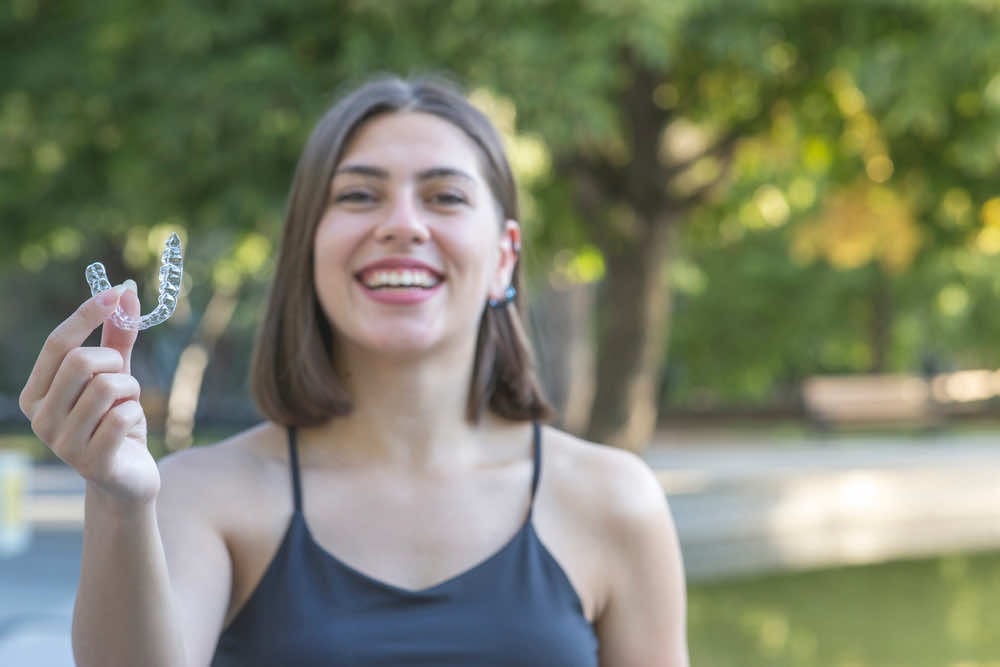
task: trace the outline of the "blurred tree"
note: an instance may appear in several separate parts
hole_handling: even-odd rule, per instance
[[[7,242],[0,251],[30,272],[43,271],[58,249],[73,244],[73,257],[101,251],[114,281],[133,271],[143,289],[143,275],[152,272],[164,236],[173,229],[181,232],[187,245],[185,299],[170,325],[170,337],[155,329],[149,363],[138,363],[139,368],[163,367],[154,360],[167,348],[167,378],[156,381],[161,391],[144,392],[155,431],[166,426],[170,446],[188,444],[207,356],[226,328],[245,282],[266,279],[271,245],[294,164],[312,118],[329,98],[331,83],[348,76],[350,68],[330,69],[322,63],[340,48],[337,17],[321,6],[280,7],[277,2],[239,8],[191,2],[156,5],[134,2],[45,4],[16,1],[0,11],[0,39],[5,46],[0,108],[0,204]],[[109,248],[123,249],[120,259],[110,256]]]
[[[564,248],[591,260],[578,279],[597,280],[596,387],[589,437],[640,449],[655,424],[670,321],[671,287],[678,276],[699,274],[678,249],[693,234],[738,254],[744,239],[775,232],[783,239],[781,256],[851,265],[888,267],[869,281],[872,340],[890,340],[893,300],[884,298],[907,267],[935,264],[924,257],[948,246],[1000,250],[1000,216],[981,206],[994,194],[989,178],[998,156],[994,139],[1000,87],[995,70],[997,12],[991,3],[889,2],[834,4],[782,0],[679,2],[561,0],[352,2],[167,3],[42,3],[18,0],[0,10],[0,35],[4,48],[0,111],[0,210],[8,240],[0,252],[37,271],[59,247],[104,242],[149,238],[165,226],[183,228],[206,254],[192,257],[189,301],[197,306],[185,334],[209,351],[220,318],[203,316],[205,303],[223,304],[240,289],[211,272],[213,254],[239,262],[239,249],[273,236],[295,160],[309,128],[337,85],[376,70],[448,70],[474,84],[474,99],[508,124],[514,161],[528,177],[525,228],[543,257]],[[237,283],[267,273],[266,264],[236,269]],[[739,283],[729,295],[735,311],[755,286]],[[728,326],[723,310],[699,335]],[[844,222],[845,215],[864,216],[864,224]]]
[[[805,374],[824,371],[917,370],[931,361],[939,367],[943,350],[950,350],[951,362],[996,365],[996,322],[989,314],[1000,260],[992,227],[996,186],[990,180],[998,158],[995,136],[1000,110],[991,100],[998,85],[997,46],[991,37],[999,19],[995,6],[910,2],[802,9],[798,30],[782,27],[795,70],[810,83],[799,96],[785,95],[772,105],[766,130],[744,137],[737,149],[733,177],[723,195],[698,211],[683,240],[703,274],[697,288],[682,294],[684,318],[672,348],[677,360],[669,382],[675,397],[687,401],[740,397],[757,401]],[[803,41],[828,50],[828,57],[815,59],[802,49]],[[779,298],[769,300],[755,292],[780,283]],[[760,251],[784,243],[791,250],[790,258]],[[722,320],[729,324],[707,335],[712,342],[697,339]]]
[[[970,234],[936,214],[942,195],[958,189],[974,209],[991,194],[988,177],[998,154],[986,139],[997,121],[987,102],[994,83],[996,9],[980,3],[888,2],[867,3],[731,2],[653,3],[636,0],[611,4],[582,2],[518,3],[509,17],[483,9],[491,24],[502,25],[505,39],[482,43],[465,69],[517,99],[521,125],[545,138],[554,159],[553,187],[571,202],[545,210],[556,220],[573,222],[576,236],[601,250],[604,268],[597,300],[597,383],[588,436],[632,449],[647,443],[657,415],[657,395],[669,327],[672,267],[686,223],[704,209],[715,213],[714,239],[731,235],[733,217],[741,235],[778,227],[802,227],[786,240],[801,261],[822,257],[866,269],[872,368],[884,368],[893,323],[890,277],[901,274],[921,252],[970,242]],[[859,233],[844,235],[845,224]]]

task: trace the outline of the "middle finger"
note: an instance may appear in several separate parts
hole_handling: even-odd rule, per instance
[[[88,443],[103,417],[116,405],[127,400],[138,400],[140,395],[140,385],[133,376],[123,373],[100,373],[88,384],[67,417],[66,424],[67,435],[72,433],[75,444]]]
[[[45,413],[50,418],[62,418],[71,411],[84,389],[94,376],[100,373],[117,373],[121,371],[124,363],[121,355],[117,350],[101,347],[85,347],[72,350],[66,355],[55,376],[44,399]]]

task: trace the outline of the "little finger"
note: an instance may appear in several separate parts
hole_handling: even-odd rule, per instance
[[[93,479],[102,479],[111,475],[116,453],[124,446],[127,436],[131,433],[140,433],[145,436],[145,415],[139,402],[134,400],[127,400],[116,405],[104,414],[86,446],[84,454],[85,466],[84,476]],[[145,447],[145,442],[139,444]]]

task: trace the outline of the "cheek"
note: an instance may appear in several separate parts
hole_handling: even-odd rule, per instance
[[[464,269],[485,270],[487,263],[491,269],[495,266],[499,256],[500,233],[496,222],[483,216],[476,216],[453,226],[439,228],[436,240],[446,252],[457,258],[464,258],[468,265]]]
[[[349,254],[353,241],[350,235],[350,230],[340,225],[324,225],[321,220],[313,240],[313,280],[320,295],[329,294],[332,287],[337,281],[350,278],[348,269],[349,265]]]
[[[342,235],[344,230],[344,226],[336,224],[332,220],[328,220],[324,218],[319,221],[314,234],[313,240],[314,256],[319,256],[330,251],[331,247],[338,244],[338,237]]]
[[[363,225],[355,223],[350,219],[336,218],[322,218],[316,228],[313,240],[313,253],[315,259],[329,261],[334,258],[342,263],[354,251],[361,242],[365,232]]]
[[[484,239],[482,234],[463,234],[450,236],[447,242],[442,240],[441,244],[444,251],[459,262],[458,268],[469,291],[474,291],[477,295],[482,291],[487,289],[492,279],[497,260],[497,251]]]

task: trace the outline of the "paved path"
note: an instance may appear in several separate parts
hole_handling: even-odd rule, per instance
[[[81,546],[81,534],[79,530],[44,530],[34,532],[27,551],[16,556],[0,560],[0,664],[4,667],[73,667],[70,642],[71,613],[78,575]]]
[[[886,436],[846,437],[820,439],[804,437],[767,440],[759,436],[710,435],[681,432],[659,433],[656,441],[643,455],[657,473],[668,493],[681,493],[712,486],[758,482],[833,471],[884,470],[911,470],[931,468],[965,468],[971,466],[1000,467],[1000,434],[928,435],[913,439]]]
[[[906,440],[890,437],[760,440],[722,435],[710,438],[682,433],[663,434],[646,454],[669,497],[690,580],[931,556],[951,552],[1000,549],[1000,434],[938,434]]]
[[[669,498],[691,579],[734,572],[764,571],[778,567],[821,566],[833,562],[859,562],[898,557],[900,547],[921,554],[955,548],[1000,548],[1000,465],[1000,435],[934,435],[908,440],[893,438],[765,439],[748,435],[663,432],[644,455],[657,474]],[[60,466],[43,466],[32,471],[32,493],[25,511],[36,525],[27,553],[0,559],[0,667],[72,667],[68,631],[80,557],[83,484],[72,472]],[[940,520],[934,531],[913,531],[909,521],[936,515]],[[943,543],[949,529],[955,544]]]

